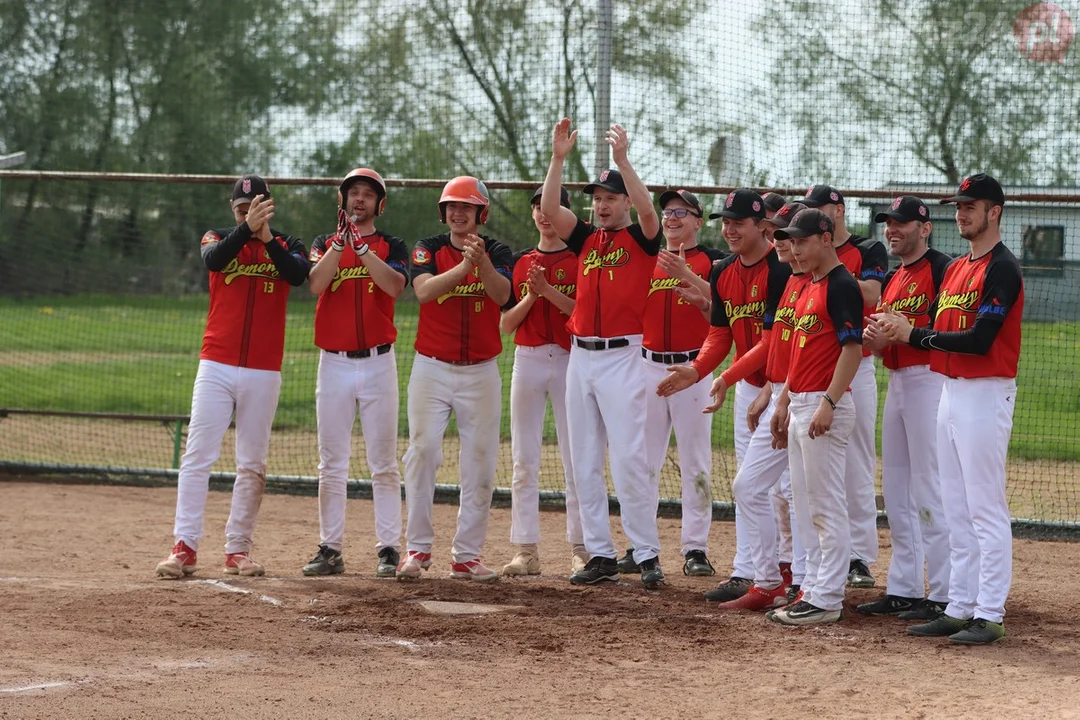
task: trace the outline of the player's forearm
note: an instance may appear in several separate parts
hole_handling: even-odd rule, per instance
[[[238,225],[229,235],[217,242],[202,247],[201,254],[205,267],[212,272],[222,271],[232,260],[236,258],[246,242],[252,237],[251,228],[244,222]]]
[[[572,314],[576,304],[576,301],[552,287],[544,296],[551,303],[564,315],[569,316]]]
[[[984,355],[988,353],[1001,327],[1000,323],[978,317],[972,327],[961,331],[939,332],[929,328],[913,328],[908,342],[913,347],[921,349],[965,354]]]
[[[500,331],[504,334],[513,334],[522,323],[536,302],[536,296],[529,293],[524,296],[513,308],[502,313],[500,319]]]
[[[697,358],[691,364],[701,377],[705,377],[711,374],[723,361],[730,351],[733,339],[730,327],[711,326],[700,353]]]
[[[439,275],[425,274],[420,275],[414,279],[414,289],[418,302],[423,303],[430,302],[451,292],[455,286],[462,282],[467,274],[468,270],[466,266],[460,264]]]
[[[845,345],[841,348],[841,353],[834,371],[832,379],[825,392],[835,404],[848,389],[855,377],[862,359],[861,345],[853,342]]]
[[[721,377],[727,386],[731,387],[736,383],[765,367],[768,355],[768,351],[771,334],[771,330],[766,330],[757,344],[722,373]]]
[[[319,259],[309,273],[309,287],[312,294],[321,295],[330,285],[339,266],[342,252],[329,247]]]
[[[552,155],[544,182],[540,205],[541,212],[547,217],[554,217],[561,206],[560,201],[562,177],[564,162],[564,158]]]
[[[877,307],[881,297],[882,285],[880,281],[876,280],[857,280],[864,302],[864,306],[872,308]]]
[[[705,279],[694,273],[687,268],[685,274],[680,279],[686,284],[697,289],[707,298],[710,296],[711,290],[709,282]]]
[[[616,164],[621,173],[629,196],[638,216],[638,222],[645,235],[650,238],[654,237],[659,233],[660,227],[659,219],[653,204],[653,199],[645,184],[637,174],[630,162],[628,160]]]
[[[301,286],[307,278],[310,271],[310,264],[303,252],[303,246],[296,240],[291,238],[287,241],[293,246],[287,249],[273,239],[265,245],[269,256],[283,279],[293,286]]]
[[[486,263],[480,267],[479,276],[484,285],[486,294],[500,306],[505,305],[509,301],[511,289],[511,285],[510,280],[496,270],[494,266],[489,263]]]
[[[359,260],[366,266],[372,280],[380,289],[391,297],[397,298],[405,287],[406,279],[402,273],[389,266],[374,253],[369,250]]]

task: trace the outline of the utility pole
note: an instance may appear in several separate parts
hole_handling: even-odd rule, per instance
[[[609,147],[606,141],[606,133],[611,124],[611,80],[613,17],[613,0],[598,0],[597,37],[597,75],[594,122],[595,130],[595,145],[594,178],[609,167]]]

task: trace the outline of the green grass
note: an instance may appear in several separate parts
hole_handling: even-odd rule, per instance
[[[36,299],[32,301],[0,300],[0,406],[14,408],[144,414],[188,414],[208,302],[204,295],[180,298],[81,296]],[[1075,440],[1080,427],[1080,323],[1026,323],[1011,451],[1017,457],[1080,460],[1080,443]],[[276,427],[315,429],[314,393],[318,354],[312,343],[314,303],[310,297],[298,293],[292,298],[287,323],[283,382]],[[400,432],[407,433],[405,393],[413,359],[412,344],[417,322],[416,304],[401,302],[397,312],[399,377],[402,392]],[[503,382],[502,436],[509,437],[509,387],[513,354],[513,344],[507,338],[499,361]],[[714,420],[714,438],[717,448],[732,447],[732,413],[723,410]],[[879,389],[884,395],[888,372],[879,367]],[[548,440],[555,439],[550,413],[544,431]]]

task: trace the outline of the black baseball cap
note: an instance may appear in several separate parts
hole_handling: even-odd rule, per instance
[[[808,208],[798,212],[791,220],[786,228],[777,229],[774,234],[776,239],[797,238],[802,238],[826,232],[832,232],[834,228],[833,223],[822,211],[812,208]]]
[[[257,195],[261,195],[265,198],[270,198],[270,193],[268,185],[265,180],[261,176],[253,174],[248,174],[241,177],[235,182],[232,193],[232,205],[234,208],[242,204],[251,203]]]
[[[563,207],[570,208],[571,204],[569,194],[565,187],[560,187],[560,203]],[[540,202],[543,192],[543,185],[534,192],[534,193],[531,199],[530,204],[534,205]]]
[[[622,175],[618,170],[612,169],[608,169],[603,171],[595,182],[585,186],[582,190],[587,194],[594,194],[598,188],[610,191],[614,193],[628,195]]]
[[[663,210],[668,203],[675,199],[680,199],[692,208],[695,215],[700,218],[704,215],[703,208],[697,196],[687,190],[681,189],[676,190],[668,190],[661,194],[659,198],[659,207]]]
[[[960,184],[956,195],[942,199],[941,204],[964,202],[970,202],[980,199],[990,200],[993,204],[1003,206],[1005,202],[1004,192],[999,182],[994,177],[980,173],[965,178]]]
[[[889,210],[877,213],[874,217],[874,223],[883,223],[889,218],[904,222],[915,220],[921,222],[926,222],[930,220],[928,208],[922,200],[914,196],[906,195],[895,198]]]
[[[767,211],[778,212],[787,202],[783,196],[774,192],[767,192],[762,198]]]
[[[763,222],[774,224],[777,228],[784,228],[788,226],[797,213],[808,208],[802,202],[791,202],[784,205],[770,218],[766,218]]]
[[[842,194],[832,186],[825,184],[815,184],[809,188],[801,202],[809,208],[817,208],[826,205],[832,204],[841,205],[845,204],[844,198]]]
[[[724,209],[719,212],[710,214],[710,219],[725,218],[734,219],[755,218],[760,220],[765,218],[765,207],[763,199],[754,191],[748,188],[740,188],[727,195],[724,205]]]

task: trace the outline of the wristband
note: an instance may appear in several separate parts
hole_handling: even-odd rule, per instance
[[[837,409],[836,408],[836,404],[827,393],[822,393],[821,397],[830,405],[833,410]]]
[[[345,246],[343,242],[339,239],[335,240],[331,243],[331,249],[341,252],[343,251]]]
[[[362,257],[369,252],[369,245],[366,243],[364,243],[359,246],[354,246],[354,250],[358,256]]]

